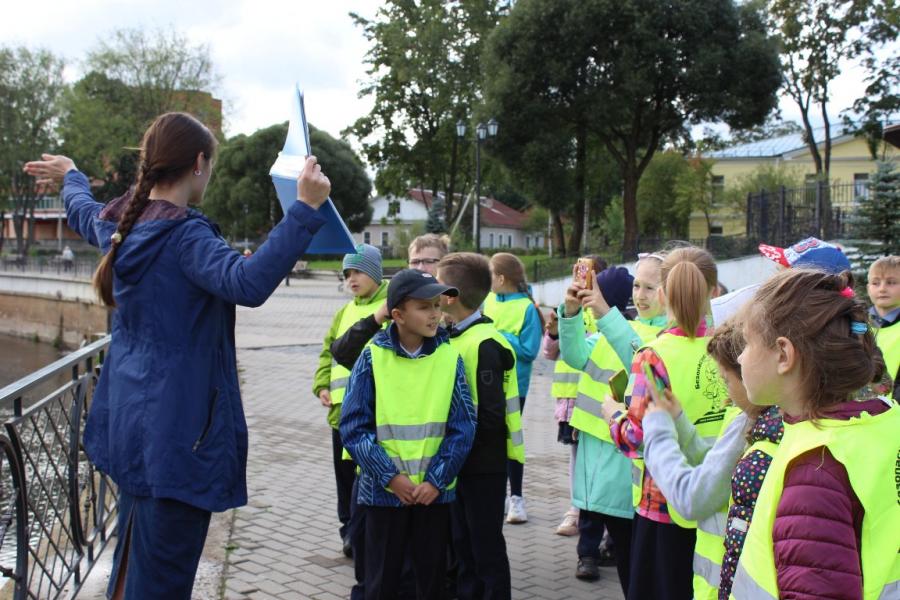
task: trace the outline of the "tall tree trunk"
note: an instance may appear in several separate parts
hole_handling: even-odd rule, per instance
[[[623,260],[631,259],[637,250],[638,226],[637,200],[636,202],[639,176],[634,164],[634,156],[629,154],[623,167],[623,199],[624,227]]]
[[[448,230],[452,225],[454,212],[453,207],[455,200],[455,182],[457,165],[458,143],[458,137],[453,135],[450,169],[449,183],[445,200],[445,220]]]
[[[579,123],[576,127],[575,138],[576,146],[574,176],[575,190],[575,202],[572,209],[573,225],[568,247],[569,251],[573,254],[578,254],[584,230],[585,186],[587,131],[585,123]]]
[[[564,228],[561,216],[558,210],[553,209],[551,212],[553,222],[554,236],[556,244],[556,254],[560,256],[566,256],[566,246],[565,241]]]
[[[0,210],[0,254],[2,254],[4,244],[5,240],[6,226],[5,218],[6,214],[5,210]]]
[[[832,214],[831,190],[830,185],[830,167],[832,147],[832,139],[830,121],[828,116],[826,102],[820,103],[825,133],[824,146],[823,169],[821,177],[824,181],[824,185],[821,196],[821,217],[822,227],[821,234],[826,240],[832,238],[834,233]]]

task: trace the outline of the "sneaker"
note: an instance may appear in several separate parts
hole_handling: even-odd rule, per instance
[[[599,559],[597,561],[598,565],[604,567],[612,567],[617,565],[616,558],[613,548],[602,548],[601,546]]]
[[[512,524],[517,524],[527,522],[527,514],[525,508],[524,497],[514,495],[510,496],[509,507],[506,522]]]
[[[562,521],[556,529],[556,534],[563,536],[573,536],[578,534],[578,515],[577,511],[571,509],[566,512]]]
[[[592,557],[580,557],[577,564],[575,576],[580,580],[595,581],[600,578],[600,572],[596,560]]]
[[[345,557],[349,558],[353,558],[353,551],[349,535],[342,540],[342,551]]]

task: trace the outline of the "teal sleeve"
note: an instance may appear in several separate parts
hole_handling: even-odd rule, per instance
[[[629,367],[635,353],[643,344],[642,340],[618,309],[614,307],[605,315],[596,321],[598,330],[606,339],[614,350],[624,366]]]
[[[571,317],[565,317],[564,305],[560,305],[558,309],[559,327],[560,357],[571,367],[580,370],[584,368],[596,343],[596,335],[586,339],[583,316],[580,309],[577,314]]]

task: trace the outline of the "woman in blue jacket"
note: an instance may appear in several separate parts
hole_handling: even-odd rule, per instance
[[[330,192],[330,183],[310,156],[298,181],[298,199],[255,254],[249,260],[229,247],[214,224],[188,204],[200,203],[211,174],[216,143],[210,131],[191,115],[169,112],[157,118],[143,136],[137,181],[131,192],[104,205],[93,200],[88,180],[66,156],[43,155],[43,160],[27,163],[24,170],[42,182],[62,182],[68,225],[105,253],[93,281],[104,304],[116,308],[112,317],[112,341],[96,388],[84,436],[85,449],[93,462],[117,483],[120,494],[118,539],[108,593],[114,599],[189,599],[212,511],[220,511],[246,504],[247,430],[240,397],[234,341],[235,305],[257,306],[263,303],[294,265],[324,221],[316,211]]]

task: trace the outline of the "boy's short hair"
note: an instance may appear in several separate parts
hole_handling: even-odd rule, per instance
[[[491,289],[491,273],[488,259],[482,255],[469,252],[457,252],[446,255],[437,265],[442,282],[459,289],[459,301],[466,309],[475,310],[481,306]]]
[[[450,237],[446,234],[442,235],[431,233],[418,236],[411,241],[408,248],[408,255],[415,251],[419,251],[425,248],[432,247],[437,248],[442,257],[449,252]]]
[[[870,278],[874,274],[886,275],[889,271],[900,271],[900,256],[894,255],[890,255],[879,258],[870,265],[868,273]]]
[[[744,349],[745,343],[740,325],[735,319],[729,319],[717,327],[707,346],[707,353],[720,364],[739,374],[742,372],[737,358]]]

